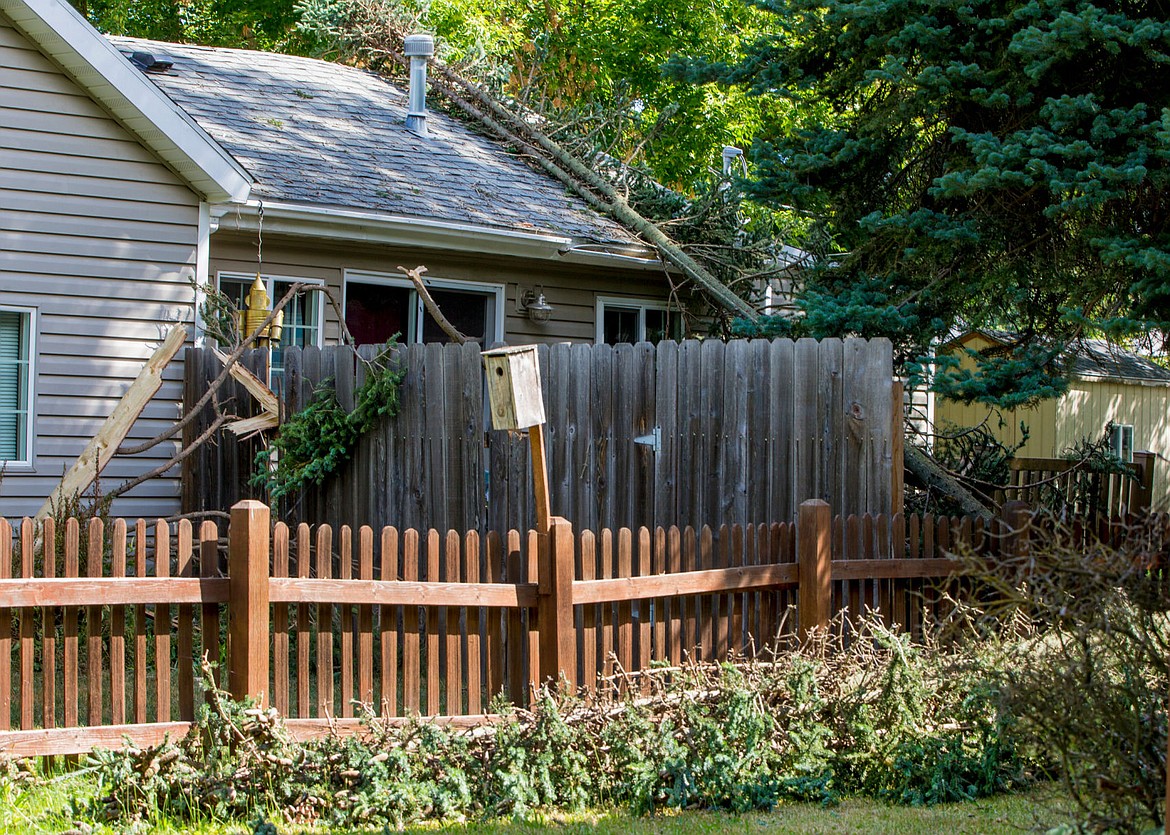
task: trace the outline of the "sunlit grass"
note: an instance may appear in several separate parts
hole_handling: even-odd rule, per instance
[[[497,833],[625,833],[663,835],[716,832],[841,833],[896,833],[900,835],[939,835],[943,833],[969,833],[973,835],[1018,835],[1022,832],[1046,830],[1069,820],[1069,802],[1052,786],[1043,786],[1029,792],[964,803],[920,808],[887,805],[866,799],[849,799],[834,807],[803,803],[786,804],[772,811],[738,815],[696,811],[672,811],[648,817],[633,817],[621,811],[599,811],[568,815],[553,815],[525,822],[505,821],[463,824],[431,824],[409,827],[406,831],[480,834]],[[0,833],[19,835],[76,831],[95,833],[127,832],[126,822],[106,826],[77,812],[99,787],[94,776],[83,772],[53,777],[48,783],[28,788],[9,788],[0,797]],[[187,824],[164,818],[141,823],[133,831],[166,833],[187,832],[199,835],[234,835],[251,831],[251,827],[207,821]],[[377,829],[324,830],[320,827],[279,827],[279,832],[298,833],[329,831],[341,835],[384,831]]]

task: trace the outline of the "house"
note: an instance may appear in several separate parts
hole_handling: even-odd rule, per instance
[[[1119,448],[1127,446],[1129,451],[1148,450],[1164,458],[1170,455],[1170,370],[1149,359],[1101,341],[1084,339],[1070,347],[1070,389],[1060,398],[1043,401],[1033,407],[1002,412],[1002,423],[993,416],[986,426],[1009,448],[1024,443],[1015,454],[1020,458],[1057,458],[1083,440],[1099,441],[1110,423],[1119,428],[1116,434]],[[967,405],[942,398],[934,398],[934,422],[941,432],[948,427],[968,427],[980,424],[993,410],[979,403]],[[984,331],[970,331],[950,344],[951,350],[983,351],[1006,345],[1007,335]],[[1156,497],[1167,493],[1165,484],[1155,484]],[[1027,427],[1027,439],[1022,438],[1021,423]],[[965,356],[961,361],[970,368],[973,362]]]
[[[433,296],[458,328],[483,342],[655,340],[679,332],[667,274],[654,252],[502,146],[442,113],[410,110],[405,92],[366,71],[299,57],[102,37],[64,0],[0,0],[0,431],[0,515],[33,514],[112,408],[171,323],[193,321],[198,285],[210,284],[236,296],[259,274],[275,297],[296,280],[329,288],[336,308],[320,293],[303,293],[285,319],[285,343],[324,344],[337,340],[343,322],[360,342],[378,342],[397,332],[407,341],[427,341],[440,336],[398,266],[426,265]],[[113,509],[119,516],[169,515],[178,508],[177,469],[128,493]],[[181,363],[169,366],[164,387],[139,419],[129,441],[149,438],[173,424],[181,402]],[[139,457],[117,456],[102,478],[111,485],[165,462],[176,450],[170,441]]]

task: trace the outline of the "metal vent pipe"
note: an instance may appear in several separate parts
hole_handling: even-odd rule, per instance
[[[743,168],[744,176],[747,176],[746,161],[743,155],[743,150],[733,146],[725,145],[722,149],[722,169],[725,177],[730,177],[736,160],[738,159]]]
[[[408,35],[404,40],[404,53],[410,60],[410,66],[408,100],[407,128],[420,136],[427,136],[426,112],[427,60],[434,55],[434,41],[432,36],[427,34]]]

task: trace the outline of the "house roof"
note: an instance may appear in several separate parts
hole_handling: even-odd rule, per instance
[[[113,37],[109,40],[124,53],[148,52],[174,61],[170,70],[145,76],[188,113],[256,178],[251,194],[263,202],[362,211],[410,219],[570,238],[571,242],[641,250],[642,245],[623,227],[591,210],[582,201],[499,144],[442,112],[428,112],[428,137],[420,137],[406,128],[406,93],[374,73],[334,63],[287,55]]]
[[[0,12],[7,16],[15,27],[63,70],[204,198],[213,202],[247,200],[250,180],[243,168],[189,116],[132,67],[66,0],[0,0]]]
[[[1170,370],[1147,357],[1135,353],[1103,340],[1079,339],[1069,345],[1070,372],[1075,378],[1107,380],[1152,385],[1170,385]],[[1008,345],[1015,339],[1011,333],[982,329],[967,332],[952,342],[961,344],[977,336],[999,345]]]

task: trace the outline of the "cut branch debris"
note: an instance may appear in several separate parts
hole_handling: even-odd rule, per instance
[[[163,383],[162,373],[186,341],[188,331],[186,325],[176,325],[170,331],[163,342],[146,363],[109,416],[35,516],[37,522],[42,521],[57,507],[88,489],[112,458],[139,416]]]
[[[262,411],[260,415],[235,421],[227,425],[228,429],[238,436],[278,427],[280,406],[276,396],[269,387],[249,370],[237,362],[231,362],[229,357],[220,350],[213,348],[213,353],[228,370],[231,376],[247,390],[259,403]]]

